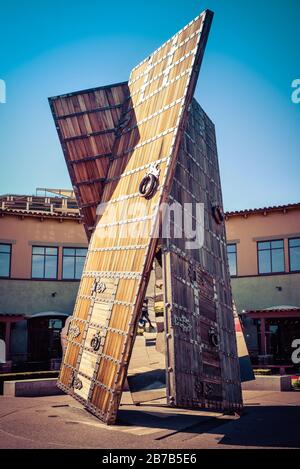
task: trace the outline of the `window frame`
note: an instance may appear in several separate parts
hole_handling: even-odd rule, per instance
[[[282,274],[286,273],[285,266],[285,247],[284,238],[278,238],[274,239],[265,239],[257,241],[257,250],[256,248],[257,255],[257,271],[259,276],[270,275]],[[281,271],[273,271],[272,268],[272,250],[279,250],[283,249],[283,270]],[[269,272],[260,272],[259,253],[261,251],[269,251],[270,253],[270,263],[271,271]],[[280,248],[272,248],[271,242],[282,241],[283,246]],[[268,243],[266,242],[270,243],[270,249],[259,249],[259,244],[262,243]]]
[[[2,254],[8,254],[4,252],[2,253],[1,250],[1,246],[8,246],[10,247],[9,256],[9,271],[7,276],[4,276],[0,275],[0,278],[3,279],[10,279],[11,277],[11,267],[12,249],[12,243],[7,243],[1,242],[0,245],[0,254]]]
[[[230,277],[237,277],[238,275],[238,271],[237,254],[237,243],[226,243],[226,250],[228,262],[228,267],[230,275]],[[235,246],[235,275],[231,275],[230,270],[229,255],[228,250],[228,246]],[[232,254],[234,253],[229,253]]]
[[[59,248],[58,246],[36,245],[32,245],[31,256],[31,279],[34,280],[44,280],[49,281],[58,280],[58,270],[59,252]],[[54,255],[50,254],[46,254],[45,250],[43,256],[44,257],[43,268],[43,277],[33,277],[33,257],[37,255],[41,256],[41,254],[34,254],[33,252],[34,248],[41,248],[46,249],[48,248],[52,249],[56,249],[56,272],[55,277],[45,277],[45,258],[46,256],[50,256],[55,257]]]
[[[88,248],[86,247],[80,247],[64,246],[62,250],[62,280],[67,281],[80,281],[82,275],[78,278],[76,278],[76,258],[83,258],[83,256],[85,260],[88,253]],[[72,277],[64,277],[64,257],[71,257],[75,260],[74,263],[73,274],[75,275]],[[73,249],[76,253],[73,255],[64,255],[64,251],[69,249]],[[77,255],[76,254],[77,250],[81,250],[83,249],[87,250],[85,256]]]
[[[300,246],[300,236],[298,236],[294,237],[288,238],[288,249],[289,267],[289,272],[291,273],[295,273],[300,272],[300,269],[292,270],[291,267],[291,250],[290,241],[298,239],[299,241],[299,248]]]

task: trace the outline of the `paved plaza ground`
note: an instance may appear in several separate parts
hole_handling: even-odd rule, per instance
[[[216,413],[167,408],[157,400],[137,407],[131,403],[128,393],[125,394],[119,413],[118,425],[107,427],[69,396],[61,396],[29,398],[0,396],[0,448],[137,448],[158,449],[175,448],[179,449],[204,448],[300,448],[300,434],[299,430],[300,414],[300,392],[244,391],[244,411],[242,416],[226,416]]]

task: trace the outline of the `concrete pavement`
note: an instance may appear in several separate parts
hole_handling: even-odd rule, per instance
[[[118,425],[108,427],[84,409],[69,396],[62,396],[27,398],[0,396],[0,448],[137,448],[158,449],[175,448],[179,449],[212,448],[300,448],[299,424],[300,420],[300,392],[244,391],[245,409],[242,416],[224,416],[218,413],[167,408],[158,401],[152,401],[137,407],[131,403],[129,393],[125,394],[119,413]]]

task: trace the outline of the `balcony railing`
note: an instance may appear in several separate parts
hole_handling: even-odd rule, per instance
[[[44,213],[51,214],[75,214],[73,215],[79,214],[77,203],[75,198],[52,197],[30,196],[8,195],[0,196],[0,206],[2,211],[10,210],[26,212]]]

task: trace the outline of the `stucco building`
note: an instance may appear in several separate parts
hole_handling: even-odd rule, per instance
[[[254,363],[283,364],[291,365],[292,341],[300,336],[300,203],[294,204],[231,212],[226,213],[226,226],[229,262],[233,295],[238,311],[242,318],[245,326],[246,338]]]
[[[7,195],[0,198],[0,339],[5,340],[7,368],[20,369],[46,369],[56,367],[56,361],[61,355],[59,334],[66,317],[72,313],[87,247],[87,239],[73,194],[65,190],[62,194],[48,194],[33,196],[25,196]]]
[[[61,356],[59,334],[67,316],[73,312],[80,277],[88,243],[76,201],[71,191],[55,192],[31,196],[5,195],[0,197],[0,336],[6,343],[6,369],[47,369],[57,367]],[[243,320],[246,338],[253,361],[258,363],[258,356],[273,362],[277,360],[289,364],[292,338],[300,335],[300,203],[282,206],[231,212],[226,212],[226,226],[229,263],[233,295],[237,309]]]

